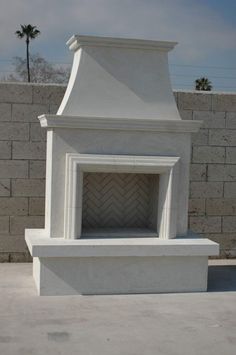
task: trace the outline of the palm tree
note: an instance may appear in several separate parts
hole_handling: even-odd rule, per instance
[[[30,82],[30,76],[29,57],[29,46],[30,40],[35,39],[40,33],[36,26],[33,26],[29,24],[27,25],[19,25],[21,26],[21,30],[17,30],[15,33],[19,39],[26,38],[26,54],[27,68],[28,78],[28,82]]]
[[[207,91],[211,91],[212,90],[212,86],[210,81],[205,77],[201,77],[203,78],[196,79],[195,82],[195,90]]]

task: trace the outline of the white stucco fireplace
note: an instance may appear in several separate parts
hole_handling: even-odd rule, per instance
[[[167,292],[204,291],[207,287],[207,266],[208,255],[218,255],[218,245],[210,240],[198,238],[187,231],[189,168],[191,148],[191,133],[198,131],[201,121],[182,121],[177,110],[169,80],[167,54],[176,43],[127,39],[83,36],[73,36],[68,42],[70,49],[75,52],[70,81],[57,115],[44,115],[39,117],[41,126],[47,129],[46,207],[45,228],[41,230],[26,230],[26,241],[33,258],[33,272],[39,294],[44,295]]]

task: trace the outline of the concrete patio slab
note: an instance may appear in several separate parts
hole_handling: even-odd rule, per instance
[[[31,273],[32,269],[32,264],[0,264],[0,355],[31,355],[56,354],[81,355],[184,355],[209,355],[236,354],[236,260],[217,260],[209,262],[209,292],[203,293],[132,295],[92,296],[38,297]]]

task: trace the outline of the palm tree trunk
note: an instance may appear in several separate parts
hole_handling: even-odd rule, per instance
[[[29,59],[29,40],[27,37],[26,42],[26,54],[27,64],[27,68],[28,82],[30,82],[30,74]]]

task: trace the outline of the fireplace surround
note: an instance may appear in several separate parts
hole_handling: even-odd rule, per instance
[[[68,86],[57,115],[43,115],[39,117],[41,125],[47,132],[46,199],[45,229],[26,229],[25,238],[33,259],[33,275],[40,295],[97,294],[206,291],[207,286],[208,255],[218,255],[218,244],[194,235],[187,230],[189,168],[191,149],[191,133],[198,131],[201,121],[182,121],[177,110],[169,79],[167,54],[176,43],[167,42],[85,36],[73,36],[67,43],[74,52],[74,61]]]

